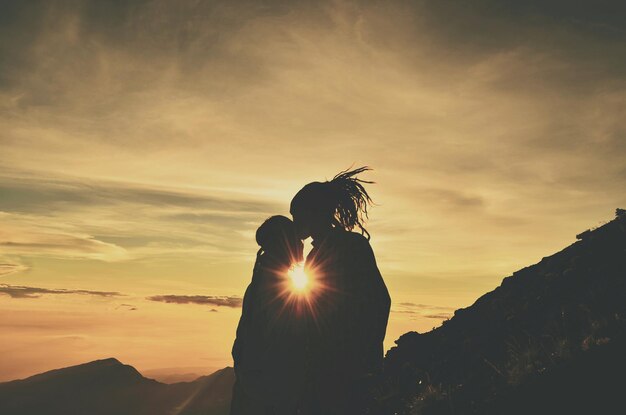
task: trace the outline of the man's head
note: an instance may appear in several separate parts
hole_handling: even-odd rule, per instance
[[[367,216],[367,206],[371,203],[371,199],[361,183],[371,183],[354,177],[364,171],[371,170],[367,167],[362,167],[354,170],[341,172],[330,181],[309,183],[298,192],[291,201],[290,212],[293,218],[297,234],[302,240],[312,236],[313,238],[326,232],[333,227],[338,227],[347,230],[352,230],[355,226],[360,228],[363,233],[369,236],[363,225],[364,220]]]
[[[291,202],[290,209],[298,236],[303,240],[318,233],[322,230],[332,228],[334,214],[336,209],[331,187],[327,184],[330,182],[314,182],[306,185],[295,195]]]

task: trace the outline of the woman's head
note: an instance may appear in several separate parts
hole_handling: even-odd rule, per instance
[[[367,167],[361,167],[350,171],[344,171],[338,174],[330,181],[309,183],[296,194],[292,200],[290,209],[299,237],[303,239],[320,234],[332,227],[337,227],[347,230],[351,230],[357,227],[361,232],[369,237],[363,223],[367,217],[367,208],[371,203],[371,199],[362,183],[373,183],[356,178],[358,174],[371,169]]]
[[[296,262],[301,262],[303,259],[303,243],[297,235],[294,224],[290,219],[284,216],[277,215],[269,218],[257,229],[256,236],[256,241],[261,248],[261,252],[283,265],[288,266]]]

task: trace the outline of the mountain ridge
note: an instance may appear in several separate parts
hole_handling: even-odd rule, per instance
[[[0,385],[15,382],[33,382],[46,380],[58,376],[66,375],[70,373],[77,374],[88,374],[92,371],[97,371],[106,370],[111,372],[116,371],[120,372],[125,371],[136,376],[144,376],[132,366],[121,363],[118,359],[111,357],[109,358],[99,359],[92,361],[75,365],[54,369],[33,375],[24,378],[1,382]]]
[[[58,369],[48,371],[25,378],[0,383],[0,412],[4,415],[58,415],[70,413],[100,415],[110,414],[129,415],[169,415],[173,413],[180,415],[226,415],[229,409],[231,392],[234,381],[234,371],[230,366],[192,381],[167,384],[145,377],[132,366],[124,364],[115,358],[106,358]]]

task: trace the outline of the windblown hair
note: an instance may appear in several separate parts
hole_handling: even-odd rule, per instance
[[[291,211],[313,211],[323,215],[327,215],[333,226],[350,231],[357,227],[369,240],[370,236],[363,224],[368,216],[368,206],[373,203],[363,184],[369,184],[373,182],[360,179],[356,176],[371,169],[366,166],[351,170],[349,169],[339,173],[331,181],[309,183],[296,194],[291,203]]]
[[[363,184],[371,184],[375,182],[360,179],[356,177],[359,174],[372,169],[368,167],[364,166],[353,170],[346,170],[339,173],[328,183],[332,186],[335,197],[335,209],[333,221],[335,225],[350,231],[357,226],[365,236],[370,240],[370,235],[363,225],[368,217],[368,206],[372,204],[372,200],[365,188]]]

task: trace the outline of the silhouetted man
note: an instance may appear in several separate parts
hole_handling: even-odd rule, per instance
[[[382,371],[383,357],[383,344],[390,308],[390,297],[378,268],[368,240],[363,234],[369,236],[362,223],[367,214],[367,207],[371,200],[361,183],[368,183],[354,177],[369,168],[361,168],[340,173],[330,181],[310,183],[297,193],[291,203],[291,211],[297,231],[302,239],[312,236],[314,248],[307,257],[306,266],[315,279],[315,288],[312,293],[309,333],[309,368],[307,376],[309,380],[302,406],[302,414],[333,415],[365,414],[371,399],[370,386]],[[362,234],[349,232],[356,227],[361,228]]]

